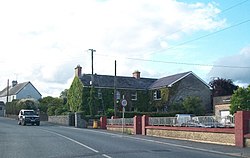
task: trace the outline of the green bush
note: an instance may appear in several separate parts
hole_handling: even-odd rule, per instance
[[[21,109],[30,109],[37,110],[37,106],[38,106],[36,102],[32,100],[27,99],[23,99],[21,100],[13,100],[12,102],[8,102],[6,105],[6,114],[17,115],[18,115],[18,114]]]

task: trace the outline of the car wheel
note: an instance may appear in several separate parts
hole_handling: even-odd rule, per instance
[[[22,120],[21,124],[24,126],[26,125],[26,122]]]
[[[39,126],[40,126],[40,122],[37,122],[36,125]]]
[[[18,125],[21,125],[21,123],[18,119]]]

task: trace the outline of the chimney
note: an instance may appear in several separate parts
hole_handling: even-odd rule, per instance
[[[133,72],[133,77],[137,79],[140,79],[140,72],[137,70]]]
[[[17,85],[18,82],[15,80],[13,80],[12,82],[12,86],[13,88],[16,84]]]
[[[77,65],[76,69],[75,67],[75,75],[76,77],[80,77],[82,73],[82,67],[80,65]]]

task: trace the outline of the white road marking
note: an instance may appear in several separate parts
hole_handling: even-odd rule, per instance
[[[99,151],[96,150],[86,145],[75,140],[65,136],[58,133],[46,130],[43,131],[45,131],[59,136],[69,140],[84,147],[94,152],[98,153]]]
[[[217,154],[233,156],[242,157],[242,154],[240,153],[228,153],[217,151],[206,149],[194,147],[182,145],[170,143],[164,142],[148,139],[142,138],[138,138],[125,135],[110,133],[99,131],[88,129],[73,128],[69,127],[63,127],[65,128],[69,128],[79,130],[87,130],[93,132],[99,133],[107,135],[120,137],[121,136],[125,138],[127,138],[143,141],[156,143],[161,144],[177,147],[188,149],[200,151],[208,152]]]
[[[113,158],[105,154],[102,154],[102,156],[108,158]]]
[[[47,130],[42,130],[56,135],[57,135],[71,141],[75,143],[88,149],[96,153],[98,153],[100,152],[86,145],[75,140],[61,134]],[[102,154],[102,156],[108,158],[113,158],[105,154]]]

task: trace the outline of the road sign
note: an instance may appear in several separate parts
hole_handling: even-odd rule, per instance
[[[127,104],[127,100],[126,99],[122,99],[121,103],[124,108]]]

